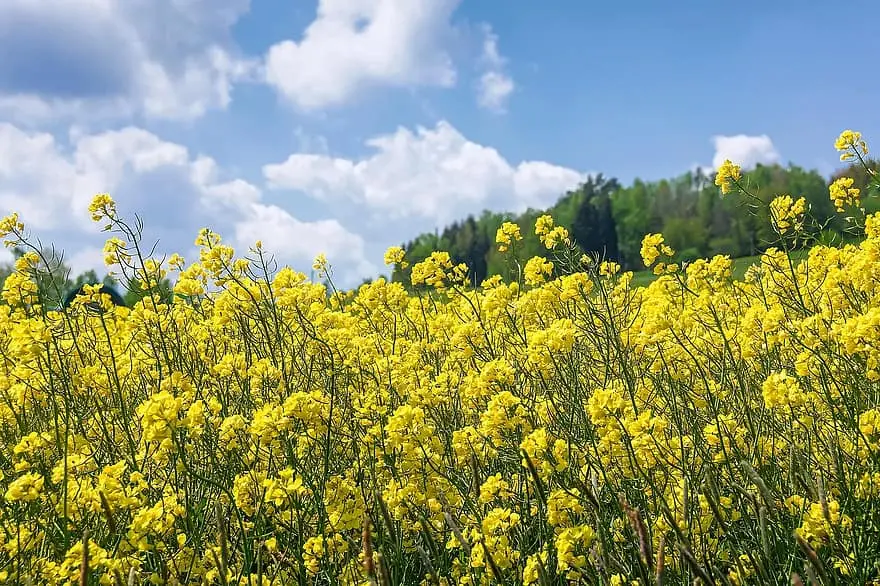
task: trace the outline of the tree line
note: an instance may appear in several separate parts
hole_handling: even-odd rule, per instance
[[[88,270],[74,276],[71,269],[55,250],[42,250],[42,259],[36,275],[38,295],[45,307],[60,307],[68,295],[86,284],[91,285],[101,284],[114,290],[118,293],[127,307],[132,307],[147,295],[147,291],[140,287],[138,282],[123,283],[109,275],[100,278],[95,270]],[[173,284],[167,279],[163,279],[158,288],[161,298],[167,301],[172,297]],[[15,269],[14,261],[10,263],[0,263],[0,289],[8,277]],[[24,253],[22,249],[12,248],[14,260],[20,258]]]
[[[521,263],[534,256],[549,256],[534,232],[535,221],[543,214],[551,214],[556,224],[568,228],[570,237],[582,252],[620,263],[627,270],[644,270],[640,256],[641,242],[645,234],[661,232],[677,253],[679,263],[722,253],[736,258],[761,254],[774,239],[766,205],[757,209],[741,194],[720,195],[712,175],[696,170],[674,178],[651,182],[637,179],[629,186],[623,187],[617,179],[598,175],[589,177],[578,188],[566,193],[551,207],[545,210],[529,209],[520,215],[487,211],[478,216],[470,216],[433,233],[424,233],[403,245],[409,266],[394,269],[392,280],[409,284],[412,265],[425,259],[434,251],[445,250],[456,263],[465,263],[469,268],[471,281],[478,284],[488,277],[505,273],[510,253],[499,253],[495,243],[496,230],[506,221],[519,223],[523,239],[512,253]],[[854,178],[854,186],[862,189],[862,204],[868,214],[880,210],[880,201],[868,197],[869,176],[863,167],[855,165],[840,169],[828,180],[815,170],[808,170],[792,164],[786,165],[758,165],[743,175],[742,182],[766,204],[778,195],[788,194],[795,198],[804,197],[810,206],[810,214],[814,221],[808,229],[810,238],[829,244],[840,243],[850,238],[844,216],[836,212],[827,189],[831,181],[845,176]],[[880,172],[880,161],[871,160],[868,167]]]
[[[674,178],[651,182],[637,179],[629,186],[623,187],[617,179],[600,174],[589,177],[577,188],[562,195],[554,205],[546,209],[529,209],[521,214],[487,211],[455,222],[440,231],[421,234],[403,245],[408,262],[406,267],[395,267],[391,279],[409,285],[412,265],[424,260],[434,251],[447,251],[455,263],[468,265],[470,280],[477,285],[489,276],[506,274],[511,253],[500,253],[495,243],[496,232],[505,221],[520,224],[523,239],[512,252],[515,259],[522,263],[535,256],[550,257],[533,230],[537,217],[549,213],[557,224],[566,227],[572,240],[582,252],[620,263],[627,271],[644,269],[639,255],[644,234],[662,232],[666,241],[676,250],[679,263],[722,253],[736,258],[761,254],[774,240],[766,206],[753,210],[744,196],[733,193],[722,198],[712,176],[697,169]],[[815,221],[810,235],[818,241],[831,244],[846,241],[849,237],[844,216],[836,212],[829,197],[828,184],[841,177],[851,177],[862,194],[862,205],[867,213],[880,212],[880,199],[869,194],[870,178],[864,167],[854,164],[838,170],[829,180],[816,171],[790,164],[786,167],[776,165],[761,165],[743,174],[742,182],[766,204],[782,193],[805,198]],[[41,299],[50,305],[60,305],[65,294],[85,284],[103,284],[118,290],[129,308],[147,294],[134,283],[123,284],[108,275],[100,278],[93,269],[72,277],[70,269],[54,251],[42,251],[49,265],[42,268],[39,286]],[[0,263],[0,288],[14,268],[14,263]],[[171,299],[173,285],[166,278],[160,286],[161,296]],[[880,160],[867,160],[870,169],[880,173]],[[24,252],[13,248],[15,259]]]

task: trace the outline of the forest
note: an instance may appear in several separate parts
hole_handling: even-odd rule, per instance
[[[721,253],[736,258],[753,256],[764,251],[774,239],[766,205],[755,209],[741,193],[721,198],[713,176],[696,171],[671,179],[652,182],[637,180],[625,188],[617,179],[601,175],[591,176],[576,189],[562,195],[555,205],[546,210],[530,209],[519,215],[487,210],[477,217],[470,216],[433,233],[423,233],[403,245],[408,263],[395,267],[390,280],[409,286],[412,266],[428,257],[434,251],[447,251],[455,263],[466,263],[471,283],[478,285],[489,276],[504,275],[512,259],[524,263],[532,257],[551,255],[533,232],[536,218],[549,213],[557,224],[568,228],[570,237],[583,253],[620,263],[625,270],[644,270],[640,255],[641,241],[645,234],[660,232],[677,252],[677,262],[685,262]],[[853,165],[840,169],[828,180],[819,173],[791,164],[786,167],[778,165],[760,165],[743,175],[744,183],[767,204],[775,195],[786,194],[807,199],[813,221],[799,246],[806,247],[816,243],[839,244],[860,237],[849,233],[842,214],[838,214],[829,196],[828,184],[840,177],[851,177],[864,195],[861,202],[868,214],[880,210],[880,199],[872,198],[870,177],[864,166]],[[52,265],[54,278],[38,285],[47,299],[55,299],[85,283],[102,282],[119,290],[130,307],[143,296],[143,292],[131,289],[110,277],[100,278],[94,270],[74,276],[55,251],[44,251],[47,267]],[[501,254],[495,244],[495,232],[507,220],[521,225],[523,238],[515,250]],[[0,264],[0,286],[14,269],[12,263]],[[868,168],[880,171],[880,160],[867,160]],[[169,297],[172,284],[166,279],[161,287]],[[13,250],[14,257],[19,257],[23,251]]]
[[[408,262],[407,266],[395,268],[391,280],[408,284],[412,266],[437,250],[447,251],[455,263],[464,263],[469,267],[471,280],[476,286],[489,276],[504,274],[511,252],[500,254],[495,244],[495,233],[504,221],[513,221],[521,226],[523,239],[512,253],[522,264],[531,257],[550,255],[533,231],[536,218],[549,213],[557,225],[567,226],[571,238],[584,253],[620,263],[625,270],[644,270],[639,251],[644,234],[660,232],[677,252],[677,261],[684,262],[718,254],[729,255],[733,258],[753,256],[764,251],[774,239],[766,205],[757,209],[742,193],[721,197],[713,177],[697,170],[672,179],[649,182],[636,179],[630,186],[624,186],[616,179],[599,174],[591,177],[576,189],[562,195],[555,205],[545,210],[530,209],[519,215],[485,210],[479,217],[470,216],[434,233],[423,233],[403,245]],[[840,169],[829,180],[817,172],[791,164],[757,165],[743,176],[743,181],[765,204],[781,193],[805,198],[809,205],[813,224],[807,227],[801,247],[817,243],[838,244],[853,239],[841,214],[837,214],[829,195],[828,185],[838,177],[851,176],[864,195],[863,204],[867,213],[880,210],[880,202],[870,196],[868,171],[859,164]],[[880,161],[869,160],[868,168],[880,170]]]

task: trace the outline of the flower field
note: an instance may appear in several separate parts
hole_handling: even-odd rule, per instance
[[[71,308],[53,312],[42,306],[36,282],[42,259],[14,214],[0,224],[6,242],[28,250],[4,285],[0,310],[0,582],[20,584],[368,584],[376,586],[411,584],[880,584],[880,217],[859,215],[859,190],[839,179],[828,194],[860,235],[859,242],[838,248],[816,245],[793,261],[793,245],[809,231],[809,211],[795,195],[781,194],[768,205],[778,240],[741,281],[730,276],[731,260],[721,256],[678,267],[661,234],[646,235],[641,255],[659,278],[644,289],[630,286],[631,275],[613,263],[577,256],[565,230],[546,215],[534,226],[503,225],[496,240],[503,250],[515,247],[522,229],[536,230],[552,255],[511,268],[512,279],[491,278],[477,288],[466,284],[466,270],[440,251],[412,268],[412,289],[380,279],[353,292],[338,292],[286,267],[276,270],[259,242],[241,258],[210,230],[199,234],[199,261],[143,258],[138,233],[121,219],[110,196],[97,195],[90,210],[108,229],[106,263],[147,289],[173,274],[176,295],[170,304],[149,296],[132,308],[113,306],[104,295],[104,313],[89,310],[82,296]],[[719,193],[747,191],[737,166],[728,161],[718,171]],[[843,157],[861,159],[868,151],[859,134],[846,131],[837,142]],[[406,263],[402,249],[389,249],[388,264]]]

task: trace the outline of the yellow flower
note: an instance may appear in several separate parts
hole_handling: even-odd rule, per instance
[[[95,195],[88,208],[91,215],[92,220],[96,222],[100,221],[105,218],[110,219],[114,219],[116,215],[116,204],[109,194],[105,193],[100,193]]]
[[[552,262],[542,257],[537,256],[532,258],[527,262],[523,272],[526,284],[536,286],[544,282],[552,273],[554,266]]]
[[[513,243],[522,240],[520,228],[517,224],[510,222],[504,222],[500,228],[496,231],[496,243],[499,244],[498,250],[501,252],[506,252]]]
[[[535,235],[542,236],[548,233],[553,229],[554,225],[553,218],[549,215],[545,214],[537,218],[535,226]]]
[[[18,220],[18,213],[13,213],[0,220],[0,238],[6,238],[10,234],[21,233],[24,229],[24,225]]]
[[[425,284],[442,290],[448,283],[462,283],[466,281],[468,273],[467,266],[463,264],[454,265],[448,252],[443,251],[432,253],[427,259],[414,265],[411,274],[411,283],[415,286]]]
[[[866,215],[865,222],[865,235],[870,239],[872,239],[880,237],[880,212]]]
[[[835,149],[842,152],[839,160],[844,161],[853,159],[859,153],[865,156],[869,153],[866,142],[863,140],[860,132],[849,130],[845,130],[839,136],[835,142]]]
[[[569,580],[578,580],[583,574],[588,562],[587,555],[589,549],[595,538],[595,532],[591,527],[585,525],[574,527],[564,528],[557,535],[555,541],[558,556],[557,571],[564,574]]]
[[[43,476],[37,473],[26,473],[11,482],[5,494],[6,500],[11,502],[20,501],[30,502],[35,500],[39,497],[44,485],[45,480]]]
[[[806,403],[807,399],[806,395],[802,392],[797,380],[783,371],[778,373],[771,374],[762,385],[762,391],[765,405],[769,408],[786,407],[795,407],[800,406]]]
[[[181,255],[177,253],[173,253],[168,260],[168,266],[174,270],[181,270],[185,263],[185,259]]]
[[[811,503],[802,518],[801,526],[794,531],[811,544],[816,550],[827,544],[833,531],[839,533],[847,531],[853,522],[846,514],[841,513],[839,501],[830,500],[826,503],[827,509],[827,517],[825,507],[819,502]]]
[[[16,260],[15,265],[15,270],[22,273],[26,273],[37,266],[40,262],[40,257],[35,251],[28,251]]]
[[[510,498],[513,494],[510,489],[509,483],[502,478],[501,474],[497,474],[489,476],[480,488],[480,492],[479,499],[481,503],[486,504],[496,499],[504,500]]]
[[[127,263],[131,259],[131,255],[126,250],[126,246],[125,242],[118,238],[114,237],[106,241],[103,249],[105,265],[109,266]]]
[[[676,253],[671,247],[664,243],[664,238],[662,234],[647,234],[643,239],[641,249],[641,257],[646,267],[651,267],[660,256],[671,257]]]
[[[715,178],[715,184],[721,188],[722,194],[728,194],[731,190],[733,185],[741,179],[741,170],[740,166],[734,164],[729,160],[725,160],[719,168]]]
[[[801,231],[803,227],[804,215],[807,208],[806,200],[802,197],[795,202],[790,195],[783,195],[775,198],[770,202],[771,221],[775,230],[780,234],[784,234],[791,229],[795,232]]]
[[[853,187],[854,180],[850,177],[840,177],[830,184],[829,189],[830,198],[838,212],[843,212],[846,206],[858,206],[860,202],[859,198],[861,189]]]
[[[603,261],[599,267],[599,274],[602,276],[610,277],[618,273],[621,267],[618,263],[611,261]]]
[[[406,268],[407,264],[405,261],[405,252],[403,248],[399,246],[392,246],[387,249],[384,255],[384,263],[387,265],[399,265],[401,269]]]
[[[647,234],[636,252],[661,278],[638,288],[614,261],[578,265],[570,246],[559,257],[578,272],[561,276],[542,254],[523,265],[528,285],[494,274],[479,288],[454,286],[470,273],[448,252],[434,251],[412,269],[414,288],[381,280],[329,296],[325,286],[286,266],[267,274],[207,229],[199,233],[197,263],[172,255],[167,266],[139,243],[136,233],[106,242],[105,253],[129,281],[177,278],[174,290],[191,297],[166,304],[159,294],[126,310],[95,316],[43,307],[47,278],[32,269],[39,256],[27,251],[3,283],[0,313],[0,449],[0,559],[16,562],[0,570],[0,581],[16,578],[19,565],[35,585],[76,582],[85,551],[80,537],[88,529],[91,582],[109,585],[133,572],[136,581],[155,584],[244,583],[262,569],[262,586],[299,579],[353,586],[380,580],[387,569],[420,568],[409,582],[475,585],[599,581],[595,557],[600,528],[605,558],[626,561],[648,544],[657,561],[661,538],[680,532],[701,557],[719,560],[719,579],[742,585],[757,581],[761,570],[723,531],[734,528],[743,543],[760,543],[763,530],[781,536],[795,528],[844,579],[860,577],[851,531],[871,525],[871,504],[880,497],[880,410],[875,397],[880,374],[880,213],[866,216],[862,239],[835,246],[816,245],[790,260],[783,249],[768,248],[743,279],[730,257],[701,258],[679,271],[663,234]],[[768,202],[774,229],[782,235],[801,229],[807,201],[783,194]],[[528,245],[559,246],[568,235],[547,215],[539,217]],[[621,494],[637,506],[650,542],[642,545],[614,501]],[[633,583],[635,564],[605,568],[604,581],[622,586]],[[787,482],[797,470],[823,470],[822,485]],[[515,223],[505,223],[499,244],[512,248],[521,236]],[[772,500],[763,528],[748,503]],[[667,568],[677,576],[684,568],[667,541]],[[395,270],[406,260],[402,246],[385,253]],[[77,534],[59,548],[57,519]],[[849,182],[839,182],[840,202],[857,199]],[[750,463],[770,489],[754,478],[742,475],[742,462]],[[14,215],[1,223],[25,243]],[[506,264],[490,253],[485,259],[490,274]],[[842,141],[861,154],[860,136]]]
[[[323,276],[327,273],[328,265],[328,261],[324,253],[319,253],[316,257],[313,263],[312,268],[317,272],[319,276]]]

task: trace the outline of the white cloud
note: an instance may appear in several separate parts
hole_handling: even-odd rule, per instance
[[[712,138],[715,149],[715,154],[713,158],[713,168],[717,170],[726,158],[740,166],[745,170],[752,169],[758,164],[772,164],[780,161],[780,156],[768,135],[752,136],[741,134],[730,136],[716,136]]]
[[[370,156],[357,160],[310,154],[293,154],[285,162],[263,166],[263,172],[269,188],[300,191],[319,199],[334,202],[351,202],[367,208],[374,216],[387,220],[429,219],[439,224],[448,222],[468,213],[477,213],[486,208],[520,211],[529,206],[540,207],[552,204],[567,190],[573,188],[586,179],[585,173],[543,162],[526,161],[513,165],[493,148],[469,141],[448,122],[441,121],[432,129],[418,127],[415,132],[401,127],[393,133],[372,138],[365,143],[375,151]]]
[[[248,9],[250,0],[44,0],[6,0],[0,4],[0,51],[5,57],[0,63],[0,115],[30,124],[62,118],[122,118],[140,114],[155,118],[186,119],[197,117],[214,108],[225,108],[230,102],[233,83],[251,77],[255,63],[236,57],[229,30]]]
[[[263,202],[260,188],[240,179],[227,179],[213,158],[192,155],[184,146],[164,141],[148,131],[133,127],[97,134],[71,132],[69,145],[60,144],[51,134],[25,131],[7,123],[0,123],[0,215],[18,211],[28,230],[47,244],[53,243],[64,249],[77,272],[90,268],[104,273],[100,251],[104,236],[90,218],[86,208],[96,192],[111,192],[123,217],[131,219],[136,212],[145,223],[145,248],[160,240],[157,254],[177,251],[191,256],[197,230],[207,225],[227,238],[241,252],[260,238],[279,261],[308,272],[315,253],[324,251],[349,283],[376,271],[365,259],[363,238],[346,230],[337,220],[300,221],[287,211]]]
[[[514,89],[514,84],[512,79],[505,74],[495,71],[489,71],[482,75],[479,82],[478,103],[483,108],[502,114],[505,110],[507,100]]]
[[[329,145],[326,137],[319,135],[313,135],[308,133],[301,127],[297,127],[294,131],[294,136],[297,142],[299,152],[306,153],[328,154],[329,150]]]
[[[266,56],[264,76],[267,82],[289,101],[303,109],[314,109],[344,104],[363,88],[373,85],[449,87],[455,83],[456,76],[450,56],[442,49],[444,37],[450,34],[449,19],[461,0],[319,0],[316,19],[309,25],[300,41],[286,40],[272,46]]]
[[[480,107],[498,113],[503,113],[506,109],[506,103],[515,88],[514,80],[504,72],[506,64],[506,59],[502,57],[498,49],[498,36],[492,32],[491,26],[485,25],[483,28],[484,40],[481,60],[483,65],[487,70],[482,74],[478,83],[477,100]]]
[[[462,0],[317,0],[317,15],[300,35],[276,43],[258,57],[242,55],[233,38],[233,27],[251,9],[249,0],[3,0],[0,7],[0,117],[31,127],[57,122],[118,120],[141,116],[149,119],[190,120],[229,106],[236,83],[265,82],[285,100],[307,111],[346,104],[370,87],[452,87],[458,77],[451,52],[461,45],[463,30],[452,25],[451,17]],[[515,88],[490,27],[485,26],[477,96],[481,107],[501,113]]]
[[[313,259],[320,253],[324,253],[330,262],[332,270],[338,273],[343,283],[353,283],[364,277],[377,274],[377,267],[366,260],[364,242],[361,237],[348,231],[335,219],[304,222],[297,219],[284,209],[274,205],[254,205],[251,216],[235,225],[236,242],[252,244],[257,240],[262,240],[264,248],[279,258],[285,256],[300,259]],[[300,269],[308,273],[309,266],[302,265]]]

